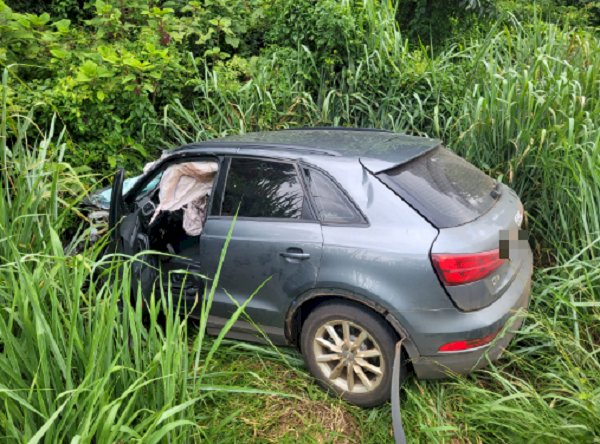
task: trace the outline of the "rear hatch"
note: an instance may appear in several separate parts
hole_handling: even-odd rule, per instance
[[[438,147],[415,159],[376,175],[440,231],[432,246],[431,253],[432,263],[441,282],[457,307],[465,311],[477,310],[491,304],[505,292],[517,274],[528,253],[527,241],[516,242],[523,216],[522,206],[516,194],[508,187],[497,182],[463,159],[442,147]],[[500,251],[500,239],[504,239],[502,255]]]

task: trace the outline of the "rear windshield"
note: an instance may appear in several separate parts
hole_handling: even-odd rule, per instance
[[[498,198],[498,194],[495,181],[471,164],[444,148],[438,147],[424,155],[390,170],[378,174],[378,176],[420,213],[438,228],[445,228],[461,225],[477,218],[489,210]]]

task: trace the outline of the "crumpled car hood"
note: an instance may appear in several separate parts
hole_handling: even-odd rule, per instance
[[[83,202],[85,206],[94,207],[98,209],[109,210],[112,191],[112,187],[109,186],[87,196]],[[137,182],[143,175],[139,175],[125,180],[123,184],[123,194],[127,193]],[[152,187],[157,185],[159,178],[156,178],[147,185],[147,187]]]

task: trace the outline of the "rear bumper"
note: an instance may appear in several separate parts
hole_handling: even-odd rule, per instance
[[[481,368],[498,359],[519,329],[523,323],[524,315],[529,303],[531,286],[532,263],[530,259],[517,282],[513,282],[513,288],[508,291],[520,293],[515,302],[505,315],[500,323],[494,322],[492,323],[503,330],[491,344],[469,351],[453,353],[441,353],[431,356],[411,356],[411,362],[416,375],[422,379],[439,379],[447,377],[451,374],[466,374],[476,369]]]

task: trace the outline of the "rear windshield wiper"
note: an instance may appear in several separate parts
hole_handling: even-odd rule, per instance
[[[491,197],[495,199],[497,199],[501,196],[502,192],[500,187],[501,183],[498,181],[496,181],[494,186],[492,190],[490,192]]]

